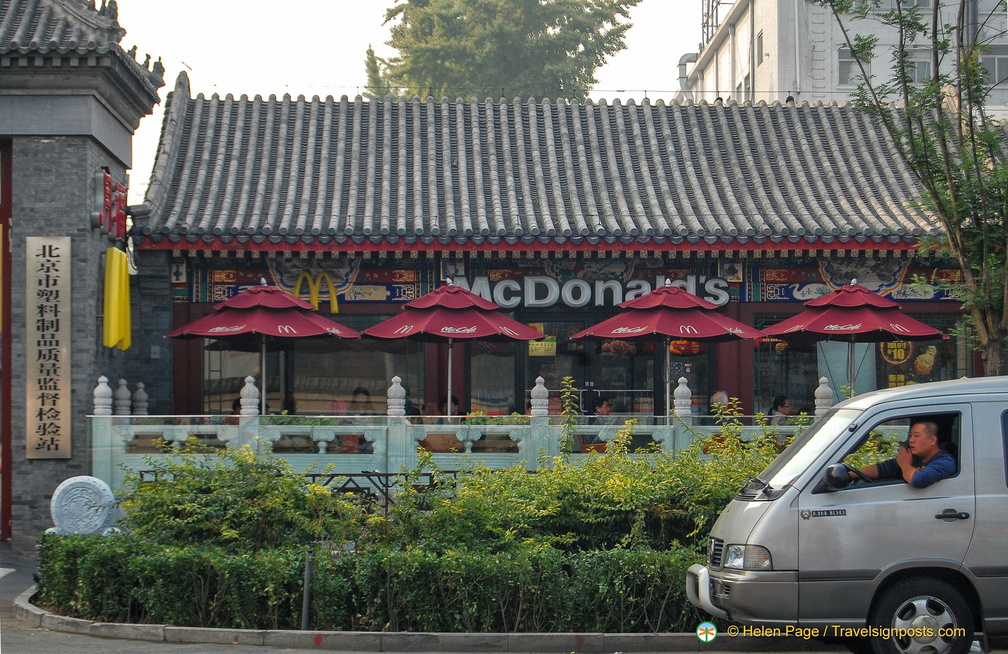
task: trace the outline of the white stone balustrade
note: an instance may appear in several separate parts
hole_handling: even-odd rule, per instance
[[[530,393],[532,411],[522,424],[421,424],[419,419],[405,416],[406,391],[399,376],[393,377],[388,392],[388,415],[353,419],[340,416],[259,416],[260,395],[252,377],[247,377],[241,393],[241,416],[154,416],[113,414],[114,393],[103,375],[94,389],[94,414],[88,419],[92,449],[92,474],[116,489],[121,485],[125,471],[141,471],[150,466],[149,458],[171,455],[153,444],[164,441],[174,451],[192,438],[206,447],[250,448],[263,453],[283,445],[277,456],[287,460],[295,470],[305,471],[330,469],[335,473],[359,473],[363,470],[397,473],[416,466],[418,444],[432,436],[454,435],[457,452],[443,451],[433,453],[434,461],[446,471],[466,466],[462,456],[499,469],[520,464],[534,471],[543,455],[548,457],[560,454],[562,427],[557,416],[548,416],[549,393],[541,376]],[[639,423],[630,427],[636,440],[652,440],[664,450],[676,452],[690,445],[695,440],[719,429],[715,426],[693,426],[690,409],[680,403],[693,396],[683,377],[676,388],[675,420],[667,426],[661,417],[637,416]],[[613,421],[607,424],[577,424],[577,434],[609,444],[625,425]],[[816,390],[817,416],[832,404],[832,392],[824,378]],[[741,427],[741,438],[749,438],[764,429],[750,416],[751,425]],[[800,427],[774,427],[777,432],[795,433]],[[476,451],[475,444],[489,442]],[[571,456],[589,456],[575,452]],[[135,391],[130,400],[138,399]]]

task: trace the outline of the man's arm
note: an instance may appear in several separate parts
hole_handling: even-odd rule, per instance
[[[957,469],[956,459],[946,452],[940,452],[933,457],[920,470],[915,470],[908,482],[916,488],[924,488],[931,485],[940,480],[955,474]]]

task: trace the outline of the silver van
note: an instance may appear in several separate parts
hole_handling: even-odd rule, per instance
[[[875,652],[967,652],[977,633],[986,637],[1008,633],[1008,377],[988,377],[915,385],[863,394],[837,404],[784,451],[759,477],[750,479],[717,519],[709,536],[706,565],[695,564],[687,571],[686,592],[691,603],[716,617],[743,625],[760,625],[759,634],[801,634],[827,638],[867,637]],[[902,480],[878,481],[857,478],[856,469],[894,456],[912,423],[924,419],[938,424],[940,445],[957,459],[957,473],[925,488],[915,488]]]

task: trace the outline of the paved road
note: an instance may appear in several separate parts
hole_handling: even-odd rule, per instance
[[[271,654],[283,652],[321,651],[314,648],[303,649],[299,648],[262,645],[187,644],[101,638],[94,636],[68,633],[36,627],[16,619],[13,612],[14,599],[33,584],[34,561],[12,553],[8,543],[0,543],[0,653],[7,654],[75,654],[97,652],[104,654],[182,654],[226,651],[230,654]],[[704,645],[694,639],[684,638],[677,645],[676,652],[698,652],[704,654],[719,654],[726,651],[754,651],[754,642],[750,639],[743,648],[743,642],[736,642],[732,645]],[[804,652],[832,653],[846,651],[842,648],[813,643]],[[467,650],[469,654],[500,654],[501,648],[489,648],[485,653],[475,649]],[[771,642],[766,642],[767,648],[759,647],[760,651],[769,653],[779,649]],[[792,642],[785,645],[790,654],[796,651]],[[426,654],[447,654],[441,652],[426,650]],[[999,654],[1008,654],[1008,650],[994,650]],[[340,652],[325,650],[336,654]]]

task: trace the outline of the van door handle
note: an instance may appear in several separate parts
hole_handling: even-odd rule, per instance
[[[962,520],[969,519],[970,515],[968,512],[960,512],[953,509],[945,509],[940,514],[936,514],[934,518],[950,522],[956,520]]]

